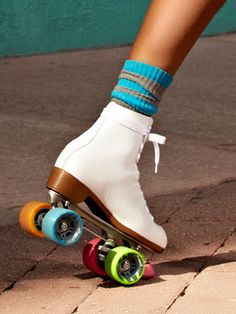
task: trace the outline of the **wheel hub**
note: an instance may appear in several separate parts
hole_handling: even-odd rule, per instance
[[[40,232],[42,229],[42,224],[43,220],[49,209],[42,209],[35,217],[35,226]]]
[[[42,222],[44,217],[46,213],[41,213],[38,218],[38,222],[41,226],[42,224]]]
[[[66,232],[67,231],[69,227],[67,222],[66,221],[62,221],[59,226],[59,230],[62,232]]]
[[[123,261],[120,267],[120,269],[123,273],[124,272],[129,270],[131,266],[129,261],[127,259]]]

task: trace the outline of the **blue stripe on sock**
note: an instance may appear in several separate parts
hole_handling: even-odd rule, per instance
[[[137,111],[148,115],[152,115],[158,113],[158,110],[156,106],[149,102],[145,100],[142,100],[139,98],[124,92],[116,91],[118,90],[113,90],[111,96],[125,102],[126,103]]]
[[[118,87],[119,86],[125,87],[131,90],[139,92],[145,95],[151,96],[152,97],[158,101],[159,100],[158,97],[147,90],[137,83],[129,80],[127,79],[119,79],[118,83]]]

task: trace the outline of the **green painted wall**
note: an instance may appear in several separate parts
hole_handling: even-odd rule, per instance
[[[105,46],[130,43],[134,40],[136,34],[140,26],[144,15],[151,0],[0,0],[0,56],[31,54],[64,50],[80,48]],[[234,31],[236,30],[236,0],[228,0],[224,7],[215,18],[204,33],[206,35]]]

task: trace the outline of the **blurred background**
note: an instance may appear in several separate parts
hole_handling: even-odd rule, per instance
[[[19,1],[15,0],[0,0],[0,56],[5,56],[28,55],[40,53],[61,51],[79,48],[98,47],[129,44],[133,41],[151,0],[81,0],[83,1],[73,0],[62,1],[54,0],[23,0]],[[236,0],[228,0],[224,6],[202,35],[212,35],[235,31],[236,29]]]

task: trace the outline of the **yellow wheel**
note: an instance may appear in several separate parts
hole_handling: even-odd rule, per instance
[[[36,236],[43,238],[45,237],[44,233],[42,231],[42,221],[45,215],[51,208],[51,204],[37,201],[32,201],[28,203],[21,209],[19,216],[19,222],[21,226],[22,229],[27,232]]]

